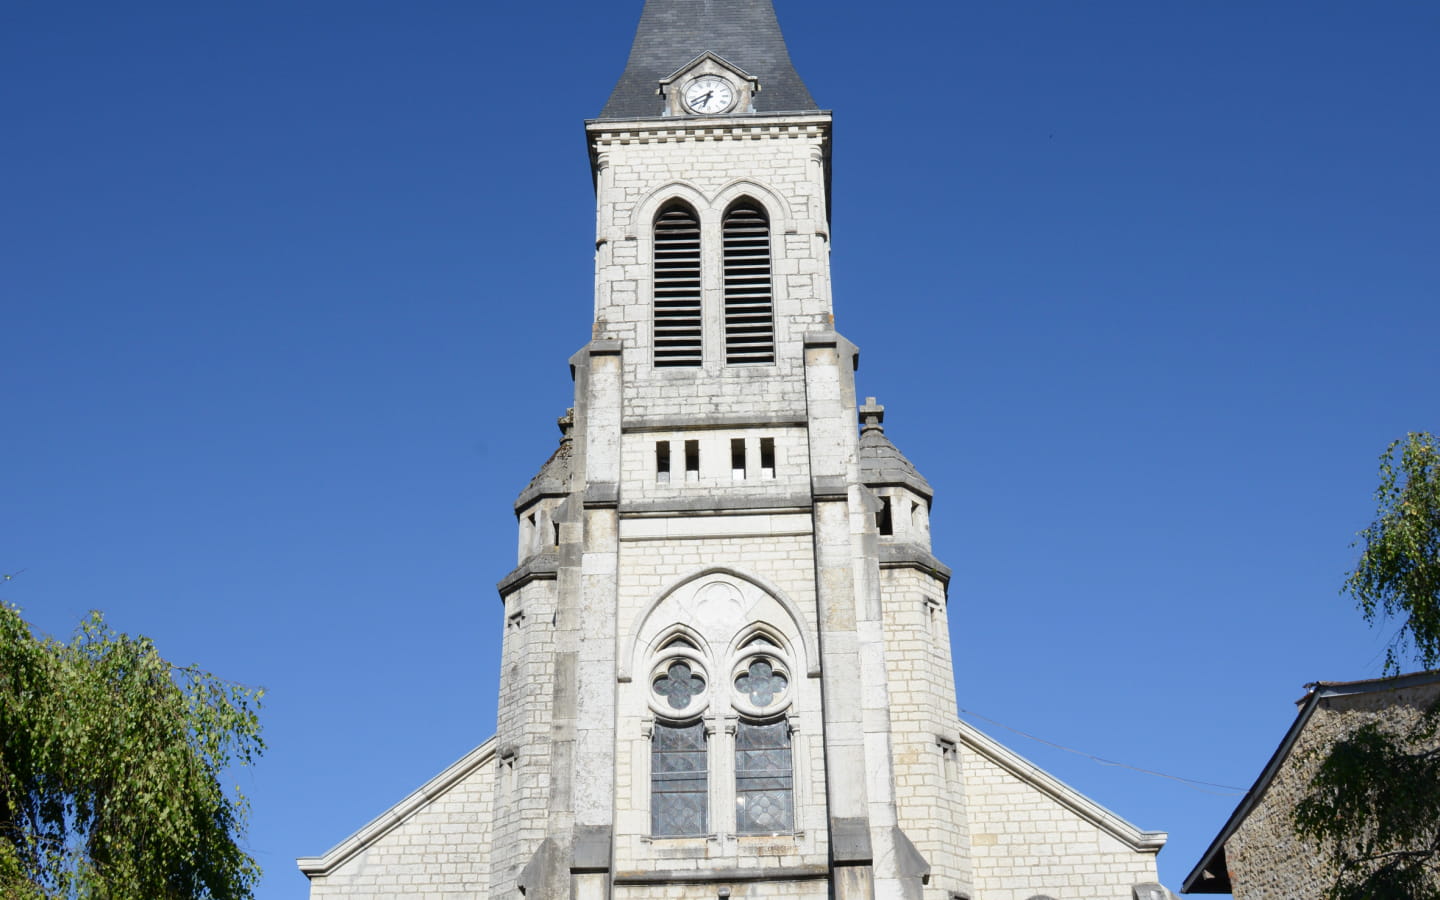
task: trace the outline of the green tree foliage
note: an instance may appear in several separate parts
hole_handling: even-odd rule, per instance
[[[79,900],[231,900],[251,897],[260,869],[239,845],[249,806],[240,790],[227,791],[220,780],[230,766],[251,764],[263,750],[257,712],[262,691],[233,684],[193,667],[175,667],[162,658],[148,639],[113,632],[96,612],[80,625],[69,644],[35,635],[15,607],[0,603],[0,898],[75,898]]]
[[[1321,848],[1335,868],[1335,878],[1325,894],[1329,900],[1440,900],[1440,707],[1440,702],[1408,720],[1370,721],[1347,734],[1322,753],[1308,790],[1291,817],[1297,834]],[[1399,618],[1401,627],[1387,649],[1386,674],[1398,674],[1401,660],[1412,658],[1426,669],[1440,664],[1440,448],[1433,434],[1415,433],[1391,444],[1381,459],[1377,519],[1360,534],[1365,549],[1344,587],[1369,623]]]
[[[1400,629],[1387,651],[1386,674],[1399,672],[1399,659],[1408,652],[1426,670],[1440,664],[1440,447],[1432,434],[1411,432],[1404,441],[1393,442],[1381,458],[1381,483],[1375,494],[1379,508],[1376,520],[1360,534],[1365,548],[1356,569],[1347,578],[1344,589],[1354,597],[1367,622],[1373,623],[1393,617],[1401,619]]]

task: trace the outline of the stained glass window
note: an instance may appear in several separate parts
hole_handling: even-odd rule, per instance
[[[677,727],[656,723],[652,739],[651,795],[652,809],[652,834],[659,836],[701,835],[706,833],[708,788],[706,740],[702,723]]]
[[[771,724],[758,725],[740,722],[736,731],[736,826],[739,833],[767,833],[791,831],[794,827],[792,780],[793,776],[791,745],[788,722],[782,720]]]
[[[682,660],[676,660],[669,665],[666,673],[655,680],[653,684],[654,690],[665,698],[672,709],[682,710],[689,706],[692,697],[704,691],[704,680],[698,675],[693,674],[688,663]]]
[[[788,683],[784,675],[775,671],[771,663],[764,659],[756,659],[750,665],[747,671],[739,676],[735,682],[737,690],[748,695],[751,703],[760,708],[767,706],[774,701],[777,696],[783,693]]]

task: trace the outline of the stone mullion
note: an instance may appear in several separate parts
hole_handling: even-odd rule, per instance
[[[723,841],[731,839],[736,831],[734,802],[735,792],[735,749],[736,717],[732,714],[707,718],[707,740],[709,752],[710,776],[710,813],[708,831]]]

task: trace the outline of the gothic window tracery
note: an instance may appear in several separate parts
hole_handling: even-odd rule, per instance
[[[672,709],[682,711],[691,704],[692,698],[696,695],[703,693],[705,684],[704,679],[699,675],[693,674],[688,663],[683,660],[676,660],[669,665],[665,674],[654,681],[655,692],[664,697]]]
[[[788,683],[784,675],[776,671],[768,660],[761,658],[753,661],[747,670],[736,679],[736,687],[743,694],[747,695],[754,705],[761,708],[768,706],[783,692]]]
[[[652,833],[656,838],[701,836],[712,833],[779,834],[796,830],[792,709],[795,689],[789,642],[778,637],[770,626],[757,623],[739,631],[693,632],[677,628],[668,636],[656,637],[646,655],[649,659],[648,702],[652,717],[650,729],[650,800]],[[694,593],[700,608],[709,610],[735,590],[724,582],[697,585]]]

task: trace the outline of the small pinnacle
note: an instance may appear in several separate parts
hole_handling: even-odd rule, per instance
[[[557,425],[561,432],[561,442],[563,443],[571,439],[571,433],[574,423],[574,408],[572,407],[567,409],[566,413],[557,419]]]
[[[860,407],[859,412],[862,432],[876,431],[883,434],[884,407],[878,404],[875,397],[867,397],[864,405]]]

